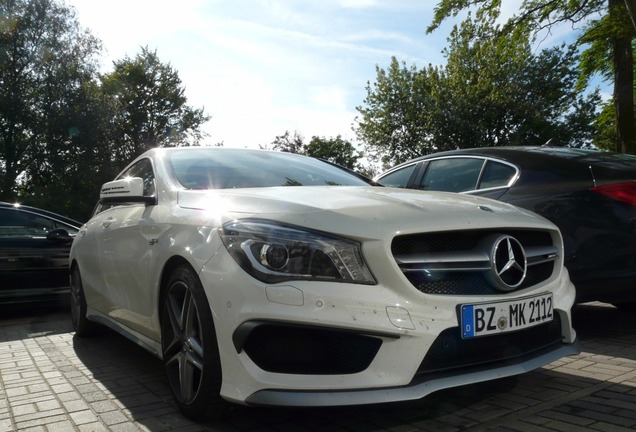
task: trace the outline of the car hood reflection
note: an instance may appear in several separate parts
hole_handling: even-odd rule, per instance
[[[468,220],[475,227],[506,223],[514,226],[519,223],[519,214],[523,213],[542,224],[544,219],[536,214],[493,200],[485,206],[483,199],[466,196],[459,200],[456,194],[434,192],[430,193],[403,189],[383,188],[326,186],[322,187],[291,187],[199,191],[179,191],[178,200],[179,207],[205,210],[209,213],[224,218],[260,217],[322,229],[334,230],[333,216],[340,216],[344,226],[350,227],[358,225],[364,220],[370,223],[379,224],[393,232],[410,230],[410,226],[404,226],[405,221],[410,221],[421,230],[422,210],[432,225],[453,225]],[[330,226],[320,227],[324,213],[330,213]],[[356,225],[347,223],[346,219],[357,220]],[[365,232],[368,227],[359,227]]]

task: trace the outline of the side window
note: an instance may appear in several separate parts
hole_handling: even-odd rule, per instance
[[[20,238],[45,237],[51,231],[55,229],[56,225],[54,221],[50,219],[32,213],[11,209],[0,209],[0,238]]]
[[[124,172],[118,177],[119,179],[129,177],[139,177],[143,179],[144,183],[144,196],[150,196],[154,195],[155,191],[155,178],[153,169],[151,163],[149,159],[142,159],[136,163]]]
[[[459,192],[471,191],[477,188],[477,183],[484,161],[478,158],[445,158],[430,161],[422,179],[420,185],[420,189],[436,191]]]
[[[512,166],[492,161],[487,161],[479,186],[479,189],[484,189],[498,187],[506,187],[516,174],[517,170]]]
[[[384,186],[389,187],[398,187],[403,188],[407,187],[409,179],[414,171],[419,165],[417,164],[412,164],[400,170],[394,171],[379,179],[378,178],[378,183]]]

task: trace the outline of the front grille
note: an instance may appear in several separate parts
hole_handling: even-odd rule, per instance
[[[297,326],[288,326],[283,324],[266,323],[257,326],[251,330],[245,341],[243,348],[253,362],[262,369],[269,372],[292,374],[330,375],[337,374],[351,374],[361,372],[369,366],[382,344],[382,340],[376,337],[331,329]]]
[[[504,228],[495,230],[482,230],[456,231],[403,235],[395,238],[392,245],[392,252],[396,255],[400,254],[430,252],[439,252],[463,250],[467,250],[475,248],[484,237],[490,234],[507,234],[516,238],[525,246],[539,246],[552,245],[552,238],[549,232],[534,230],[509,230]]]
[[[454,369],[475,367],[494,362],[503,362],[527,355],[552,345],[562,343],[561,322],[559,314],[555,312],[553,321],[531,328],[515,332],[479,337],[471,339],[462,339],[460,329],[457,327],[446,329],[435,340],[418,369],[418,374],[449,371]]]
[[[491,266],[488,248],[490,239],[502,235],[508,235],[519,241],[528,256],[528,264],[526,277],[516,290],[524,289],[539,284],[552,276],[558,256],[559,250],[553,243],[551,235],[548,231],[508,229],[478,230],[429,233],[398,236],[392,241],[392,253],[406,277],[416,289],[427,294],[454,295],[501,295],[502,291],[493,285],[488,278]]]

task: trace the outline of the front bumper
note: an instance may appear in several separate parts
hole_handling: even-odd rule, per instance
[[[403,401],[420,399],[436,391],[486,381],[522,374],[541,367],[565,356],[576,355],[580,353],[580,346],[577,340],[574,344],[564,344],[556,349],[551,349],[513,364],[505,365],[438,377],[427,380],[415,380],[407,386],[395,388],[382,388],[353,391],[297,391],[269,389],[258,391],[246,399],[245,404],[253,406],[294,406],[298,407],[317,406],[338,406],[383,403]]]
[[[484,302],[483,296],[428,295],[415,290],[398,271],[387,269],[377,286],[340,283],[295,281],[277,285],[267,285],[256,281],[240,269],[222,247],[200,274],[214,317],[223,374],[221,395],[232,402],[253,405],[293,405],[300,406],[345,405],[388,402],[420,398],[438,390],[522,373],[543,366],[564,356],[580,353],[570,315],[575,293],[566,271],[545,283],[518,293],[506,294],[504,298],[516,298],[549,291],[553,293],[555,313],[560,319],[549,331],[550,340],[528,345],[509,355],[477,353],[485,340],[497,341],[497,336],[488,336],[470,341],[477,349],[459,347],[458,304]],[[439,367],[445,363],[444,357],[433,362],[433,367],[428,367],[425,359],[436,348],[438,353],[450,353],[450,358],[476,357],[478,361],[461,362],[449,368]],[[516,344],[523,347],[527,338],[523,330],[508,334],[508,340],[491,344],[507,347]],[[484,342],[486,353],[495,352]]]

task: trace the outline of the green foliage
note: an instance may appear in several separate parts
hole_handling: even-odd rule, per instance
[[[203,114],[203,110],[189,108],[177,72],[168,65],[161,63],[156,54],[145,49],[136,57],[115,62],[115,71],[100,78],[97,59],[101,52],[101,42],[80,26],[73,11],[60,0],[0,0],[0,200],[7,201],[19,200],[23,203],[41,207],[85,221],[92,211],[101,184],[111,179],[135,156],[148,147],[186,145],[198,142],[204,136],[199,127],[210,118]]]
[[[446,84],[450,89],[450,96],[445,99],[451,112],[449,137],[461,148],[471,146],[475,147],[499,145],[541,144],[553,137],[564,145],[581,146],[591,143],[593,129],[584,124],[590,124],[595,115],[595,105],[599,100],[598,94],[585,95],[576,89],[577,70],[576,66],[578,58],[573,48],[557,47],[542,50],[537,54],[533,54],[528,33],[518,29],[503,38],[491,37],[500,31],[499,27],[484,21],[476,23],[469,18],[454,28],[449,39],[450,46],[447,51]]]
[[[576,67],[577,56],[575,50],[556,47],[533,54],[528,34],[519,28],[504,38],[491,37],[501,30],[491,22],[474,22],[470,16],[460,25],[455,26],[449,38],[449,47],[444,52],[447,59],[446,67],[419,69],[399,65],[394,58],[387,72],[377,67],[377,80],[373,87],[367,86],[366,106],[358,107],[360,115],[356,129],[357,137],[366,144],[368,152],[383,163],[385,167],[431,152],[457,148],[530,144],[535,145],[542,144],[552,138],[563,144],[578,146],[590,145],[596,106],[600,99],[598,93],[584,95],[576,89],[577,72]]]
[[[555,25],[564,24],[572,26],[574,32],[578,30],[578,40],[571,46],[582,51],[578,81],[578,90],[585,88],[594,74],[600,74],[605,80],[614,82],[614,110],[616,118],[613,124],[616,130],[614,135],[616,143],[612,147],[620,151],[636,153],[636,119],[634,113],[634,88],[633,43],[636,36],[636,3],[632,0],[523,0],[517,13],[509,19],[494,36],[500,38],[519,30],[528,31],[535,37],[545,31],[549,32]],[[445,20],[467,10],[475,11],[478,21],[483,22],[499,17],[501,10],[501,0],[440,0],[436,6],[434,18],[426,32],[434,31]],[[596,131],[607,139],[608,122],[600,119],[595,124],[604,124],[604,129]],[[599,146],[605,147],[607,143],[598,142]]]
[[[504,33],[518,29],[525,31],[540,31],[562,22],[567,22],[573,24],[584,22],[587,18],[592,17],[603,11],[607,6],[607,0],[582,0],[578,1],[568,0],[522,0],[518,13],[508,20],[502,29]],[[502,0],[440,0],[436,6],[433,20],[427,28],[427,33],[436,30],[444,20],[457,16],[460,12],[470,10],[474,11],[478,21],[485,21],[489,22],[500,17]]]
[[[296,130],[292,136],[288,130],[282,135],[277,136],[272,143],[273,150],[298,154],[304,154],[304,139],[301,134]]]
[[[277,136],[271,144],[273,150],[299,154],[325,160],[354,171],[360,174],[370,178],[379,173],[373,167],[362,165],[359,160],[362,158],[362,153],[350,142],[344,139],[339,135],[334,138],[330,138],[313,136],[308,144],[304,144],[304,139],[297,130],[292,135],[288,130],[282,135]],[[260,146],[261,149],[267,149],[269,146]]]
[[[372,86],[369,82],[366,87],[367,95],[362,106],[357,107],[360,116],[356,118],[356,125],[354,129],[359,139],[366,144],[366,154],[372,161],[381,161],[386,167],[423,153],[428,153],[438,148],[436,144],[434,127],[438,124],[436,116],[440,114],[437,106],[443,95],[438,93],[441,87],[435,85],[440,79],[438,71],[433,68],[418,70],[413,66],[407,67],[405,63],[400,64],[394,56],[387,71],[376,66],[377,79]]]
[[[127,162],[150,148],[161,146],[176,146],[194,144],[200,141],[203,135],[199,127],[210,118],[204,115],[202,109],[193,109],[186,105],[187,99],[184,94],[184,89],[177,72],[168,64],[161,63],[156,53],[144,48],[134,59],[127,58],[114,62],[114,71],[102,77],[103,92],[117,101],[117,116],[115,122],[117,144],[114,148],[116,160]]]
[[[48,199],[46,187],[53,183],[63,190],[76,162],[72,159],[78,146],[86,145],[87,132],[81,127],[93,114],[84,103],[91,90],[97,69],[95,57],[102,49],[99,41],[80,28],[71,9],[52,0],[5,0],[0,3],[0,200],[12,201],[18,197],[18,193],[37,204],[38,200]],[[70,214],[77,209],[69,194],[63,194],[49,209]]]
[[[610,151],[616,151],[616,127],[615,122],[616,120],[615,105],[610,101],[603,103],[601,111],[595,122],[595,127],[599,134],[598,138],[595,142],[596,147]]]
[[[304,147],[306,156],[327,160],[336,164],[353,170],[357,168],[358,161],[361,157],[361,153],[349,142],[343,139],[339,134],[336,138],[328,138],[313,136],[309,143]]]
[[[612,81],[614,78],[614,46],[613,42],[615,38],[628,38],[632,41],[636,33],[629,16],[623,7],[618,7],[609,10],[609,13],[601,16],[597,19],[592,20],[585,26],[583,34],[578,39],[579,44],[587,46],[581,56],[580,70],[581,72],[579,84],[579,88],[584,88],[594,74],[599,73],[607,81]]]

